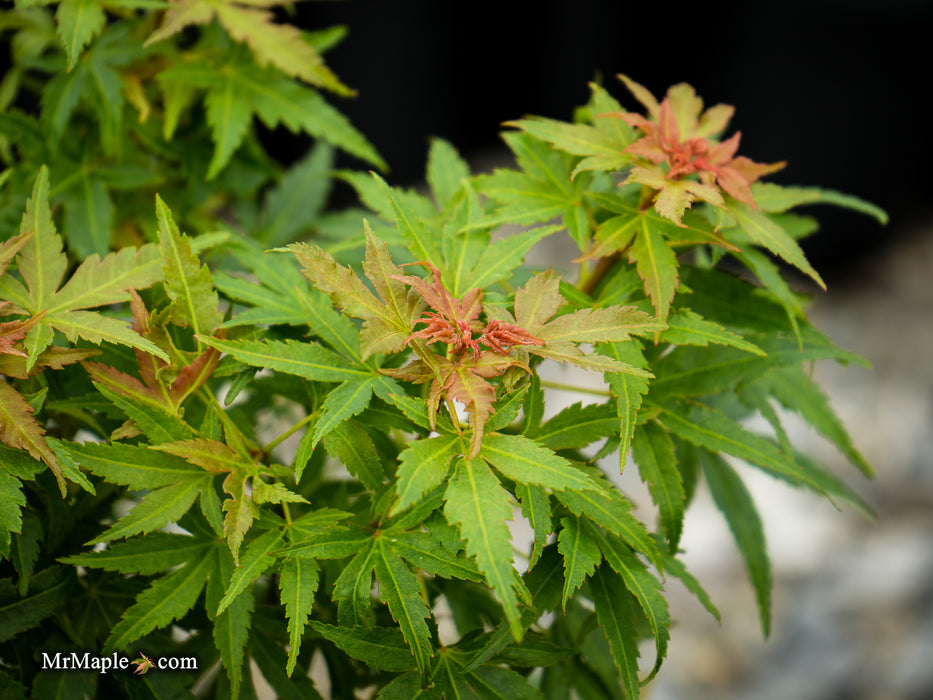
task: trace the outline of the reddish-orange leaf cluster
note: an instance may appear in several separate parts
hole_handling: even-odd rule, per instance
[[[731,196],[754,207],[755,203],[749,185],[765,175],[776,171],[784,167],[784,163],[765,164],[757,163],[743,156],[735,156],[742,133],[738,132],[725,141],[718,143],[699,137],[682,139],[669,99],[665,98],[660,105],[658,122],[653,122],[641,115],[633,113],[624,113],[619,116],[629,124],[644,131],[646,135],[625,149],[629,153],[646,158],[655,164],[668,163],[667,179],[675,179],[697,173],[701,182],[708,185],[715,184]]]
[[[418,383],[431,382],[428,405],[430,419],[433,426],[435,412],[442,399],[460,401],[469,412],[473,430],[470,454],[477,455],[485,423],[493,412],[496,395],[495,388],[487,380],[500,375],[511,366],[525,366],[522,361],[509,355],[510,348],[521,345],[542,346],[546,343],[518,325],[493,319],[484,325],[480,318],[483,311],[481,288],[471,289],[460,299],[452,296],[442,283],[440,270],[429,263],[421,262],[431,273],[431,281],[410,275],[393,276],[418,292],[432,309],[415,322],[425,327],[412,333],[405,341],[422,340],[428,345],[438,342],[448,345],[448,352],[443,355],[419,352],[420,358],[401,369],[385,371],[395,377]]]
[[[497,320],[491,320],[483,330],[478,342],[498,353],[504,355],[508,354],[508,350],[512,347],[520,345],[529,345],[542,346],[546,343],[541,339],[532,335],[526,330],[518,325]]]
[[[0,323],[0,354],[11,354],[25,357],[26,353],[16,347],[17,342],[24,338],[31,324],[25,323],[19,319],[15,321]],[[0,302],[0,315],[4,314],[4,307],[12,305],[7,302]]]
[[[207,381],[219,363],[221,353],[214,348],[209,348],[198,355],[189,363],[183,364],[178,360],[172,365],[151,354],[137,348],[135,352],[139,369],[139,379],[107,365],[91,362],[82,362],[92,379],[120,395],[132,398],[162,409],[173,415],[177,415],[184,400]],[[133,329],[142,336],[158,344],[165,333],[164,328],[153,327],[149,314],[141,298],[134,290],[130,289]],[[122,428],[129,434],[136,434],[131,421]],[[224,336],[222,330],[217,337]]]
[[[420,339],[425,340],[427,344],[442,342],[450,346],[453,354],[459,354],[468,349],[473,352],[474,360],[478,362],[482,345],[501,355],[507,355],[509,348],[519,345],[543,345],[544,341],[532,335],[518,325],[492,320],[484,326],[479,320],[482,309],[482,290],[477,288],[467,292],[462,299],[455,298],[443,287],[440,270],[429,263],[422,262],[432,273],[433,283],[429,285],[424,279],[407,275],[394,277],[415,289],[435,311],[427,311],[416,323],[424,323],[426,327],[412,334],[405,340]],[[479,336],[474,339],[474,332]]]
[[[8,354],[26,357],[27,355],[22,348],[17,348],[16,344],[23,340],[30,329],[44,317],[45,310],[27,319],[0,323],[0,354]],[[0,316],[8,314],[13,305],[9,302],[0,301]]]
[[[735,199],[757,208],[749,186],[763,176],[781,169],[786,163],[761,164],[742,156],[736,156],[741,136],[740,132],[721,142],[711,138],[726,128],[734,110],[731,106],[718,105],[701,114],[703,105],[690,86],[683,84],[672,87],[660,105],[645,88],[623,77],[630,90],[646,107],[651,118],[635,113],[625,112],[614,114],[646,135],[623,150],[641,160],[647,170],[636,166],[627,182],[639,182],[664,193],[665,202],[659,208],[659,213],[679,223],[679,213],[698,197],[718,206],[722,205],[721,196],[716,192],[690,185],[684,180],[695,174],[703,185],[718,188]],[[656,170],[644,164],[645,159],[655,166],[667,165],[662,179]]]

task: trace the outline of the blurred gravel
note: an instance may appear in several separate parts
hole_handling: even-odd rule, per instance
[[[827,291],[815,294],[808,315],[837,345],[871,360],[872,369],[825,362],[815,366],[814,376],[845,423],[856,445],[878,472],[873,480],[864,479],[831,445],[794,415],[781,415],[794,444],[845,479],[877,512],[873,521],[845,506],[840,510],[813,494],[796,491],[751,468],[741,471],[762,515],[772,562],[773,612],[770,639],[762,638],[753,592],[726,523],[703,488],[687,513],[683,539],[684,559],[723,613],[720,626],[676,580],[667,584],[674,627],[665,670],[643,693],[651,700],[933,700],[933,280],[933,230],[900,237],[898,246],[869,261]],[[527,263],[569,271],[577,250],[557,235],[535,248]],[[627,468],[617,483],[641,508],[635,510],[650,524],[654,517],[647,492],[634,469]],[[600,376],[555,365],[541,368],[549,379],[578,387],[603,388]],[[550,414],[575,401],[591,402],[599,397],[555,391],[547,403]],[[653,662],[653,645],[645,644],[641,658],[647,669]]]
[[[757,474],[747,482],[762,513],[772,559],[774,583],[772,637],[762,640],[751,590],[725,524],[704,492],[688,513],[684,539],[685,559],[723,613],[721,627],[681,588],[670,584],[671,606],[676,625],[665,669],[645,693],[650,700],[787,700],[929,700],[933,693],[933,399],[933,234],[922,232],[854,274],[849,281],[814,298],[810,319],[839,345],[871,359],[873,369],[817,364],[814,376],[844,420],[856,444],[877,471],[875,480],[862,479],[829,444],[801,423],[789,423],[795,443],[843,476],[877,511],[873,522],[845,507],[841,512],[814,496],[796,492]]]

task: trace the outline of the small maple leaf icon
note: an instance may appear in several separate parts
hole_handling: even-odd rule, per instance
[[[140,653],[141,658],[130,663],[137,665],[137,666],[134,672],[137,675],[142,675],[155,666],[151,659],[144,654]]]

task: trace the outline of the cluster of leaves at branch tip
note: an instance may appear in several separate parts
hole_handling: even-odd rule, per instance
[[[625,341],[634,333],[651,334],[666,327],[636,308],[615,306],[574,312],[553,318],[562,302],[559,276],[551,271],[537,275],[515,293],[514,316],[502,308],[484,309],[482,288],[473,288],[457,299],[443,285],[441,271],[429,262],[418,263],[429,270],[431,281],[404,273],[393,263],[385,245],[366,226],[367,254],[364,269],[380,297],[374,296],[351,270],[342,269],[324,249],[306,244],[291,246],[310,281],[330,295],[333,302],[346,313],[364,321],[360,340],[364,356],[410,347],[417,357],[400,369],[382,369],[382,374],[418,384],[431,383],[427,403],[430,426],[435,429],[437,408],[445,401],[455,426],[458,422],[453,402],[460,402],[469,413],[472,434],[468,458],[477,457],[481,448],[484,426],[495,411],[496,390],[489,380],[512,370],[504,380],[507,386],[515,386],[522,375],[532,372],[527,363],[529,354],[602,371],[621,371],[637,376],[650,376],[647,372],[601,355],[587,356],[579,347],[580,343]],[[439,354],[428,347],[438,342],[445,346]],[[417,316],[426,307],[433,309]]]
[[[740,131],[721,143],[713,139],[726,130],[735,108],[721,103],[703,112],[703,102],[688,84],[682,83],[671,87],[660,104],[647,89],[625,76],[620,76],[632,93],[647,110],[651,119],[636,113],[622,112],[611,115],[644,132],[644,136],[625,148],[623,152],[634,155],[633,167],[623,184],[640,183],[654,191],[652,199],[658,213],[683,227],[682,214],[697,199],[719,207],[726,207],[722,192],[757,210],[750,185],[763,176],[781,170],[787,163],[759,164],[743,156],[735,157],[741,137]],[[694,174],[699,175],[699,183],[687,177]]]
[[[280,697],[320,697],[307,667],[320,654],[339,693],[376,692],[377,699],[638,697],[666,658],[672,624],[663,586],[677,577],[718,620],[715,604],[679,558],[687,507],[704,481],[742,553],[765,635],[771,619],[771,575],[763,525],[743,478],[747,468],[867,511],[859,494],[794,447],[777,406],[801,415],[867,475],[871,470],[808,372],[816,359],[860,362],[813,327],[773,255],[821,283],[798,243],[817,226],[793,207],[829,202],[886,220],[877,206],[830,190],[761,183],[775,168],[737,155],[740,135],[723,138],[733,108],[704,105],[688,85],[675,85],[660,101],[633,80],[619,76],[646,113],[630,113],[600,84],[570,122],[533,116],[511,122],[503,138],[516,164],[476,176],[449,142],[432,139],[427,164],[428,193],[391,186],[377,175],[332,169],[337,148],[381,168],[379,153],[317,90],[351,94],[320,57],[344,35],[342,27],[307,33],[275,19],[279,0],[64,0],[58,4],[19,0],[1,13],[15,65],[1,83],[0,146],[0,223],[0,658],[0,688],[13,697],[56,697],[79,676],[40,670],[22,649],[127,650],[145,674],[152,651],[197,655],[201,674],[92,675],[73,687],[84,696],[148,693],[167,696],[250,697],[256,668]],[[539,372],[548,361],[601,374],[605,388],[550,415],[553,387]],[[287,170],[266,154],[256,131],[258,124],[303,133],[316,144]],[[528,251],[551,235],[566,235],[579,252],[575,274],[526,267]],[[605,472],[620,471],[629,459],[646,487],[657,526],[651,531]],[[526,571],[519,573],[509,525],[519,506],[531,529]],[[362,206],[337,212],[325,207],[335,178],[355,188]],[[442,638],[435,612],[443,603],[450,609],[454,639]],[[722,271],[726,259],[746,269],[757,285]],[[772,425],[770,437],[748,429],[752,416]],[[641,640],[652,640],[653,659],[639,660]],[[37,116],[18,109],[19,104],[39,104]],[[178,642],[176,625],[193,633]]]

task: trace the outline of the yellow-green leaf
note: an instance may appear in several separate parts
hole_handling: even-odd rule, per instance
[[[72,71],[81,53],[94,37],[98,35],[106,24],[106,17],[102,6],[95,0],[64,0],[60,3],[56,14],[57,32],[68,56],[67,70]]]

